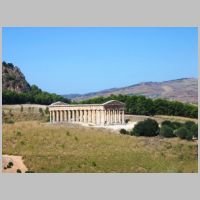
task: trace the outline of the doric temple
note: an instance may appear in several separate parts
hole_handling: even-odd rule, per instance
[[[124,124],[124,112],[125,104],[121,102],[115,100],[111,100],[107,102],[102,104],[67,104],[63,102],[56,102],[50,105],[49,107],[50,117],[50,121],[51,123],[60,122],[68,122],[72,123],[76,122],[85,123],[96,125],[107,125],[120,124]]]

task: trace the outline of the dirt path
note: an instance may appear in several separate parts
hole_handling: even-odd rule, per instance
[[[5,155],[4,155],[2,156],[3,164],[2,162],[3,167],[2,165],[3,169],[2,172],[5,173],[16,173],[18,168],[19,169],[20,169],[22,173],[23,173],[28,170],[26,166],[24,164],[22,158],[22,156]],[[10,161],[11,163],[12,161],[13,165],[11,168],[7,168],[7,166]],[[6,167],[7,169],[4,168]]]

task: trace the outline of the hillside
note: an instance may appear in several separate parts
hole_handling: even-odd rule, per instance
[[[25,77],[18,67],[14,66],[12,63],[8,63],[4,62],[2,64],[2,84],[3,90],[7,90],[14,91],[18,93],[26,92],[30,92],[30,88],[31,89],[29,84],[26,80]]]
[[[62,101],[68,103],[70,102],[70,100],[65,98],[62,96],[52,93],[49,93],[41,90],[40,88],[35,85],[31,85],[26,81],[25,77],[18,67],[15,66],[11,63],[2,62],[2,83],[3,87],[2,96],[2,103],[5,104],[26,104],[24,103],[39,104],[48,105],[54,102],[58,101]]]
[[[117,94],[130,95],[143,95],[147,97],[155,99],[156,98],[165,98],[171,100],[177,100],[183,102],[193,103],[197,104],[198,100],[198,80],[195,78],[181,78],[183,79],[179,79],[161,82],[146,82],[120,88],[114,88],[97,92],[90,93],[82,95],[74,95],[72,94],[68,95],[64,95],[65,97],[72,98],[72,99],[77,101],[102,96],[109,96],[112,94],[119,95]]]

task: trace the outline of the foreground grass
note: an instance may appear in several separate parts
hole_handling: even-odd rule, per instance
[[[150,138],[141,138],[116,134],[104,129],[98,129],[74,126],[70,127],[66,125],[49,125],[34,121],[30,121],[28,122],[19,122],[12,124],[3,124],[3,154],[21,155],[28,169],[37,172],[197,172],[198,168],[198,150],[197,143],[180,140],[177,138],[170,139]]]

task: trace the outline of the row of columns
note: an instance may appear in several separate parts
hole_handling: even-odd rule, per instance
[[[124,111],[122,110],[54,110],[50,111],[50,122],[54,123],[55,122],[79,122],[96,124],[96,125],[123,124],[124,122]]]

